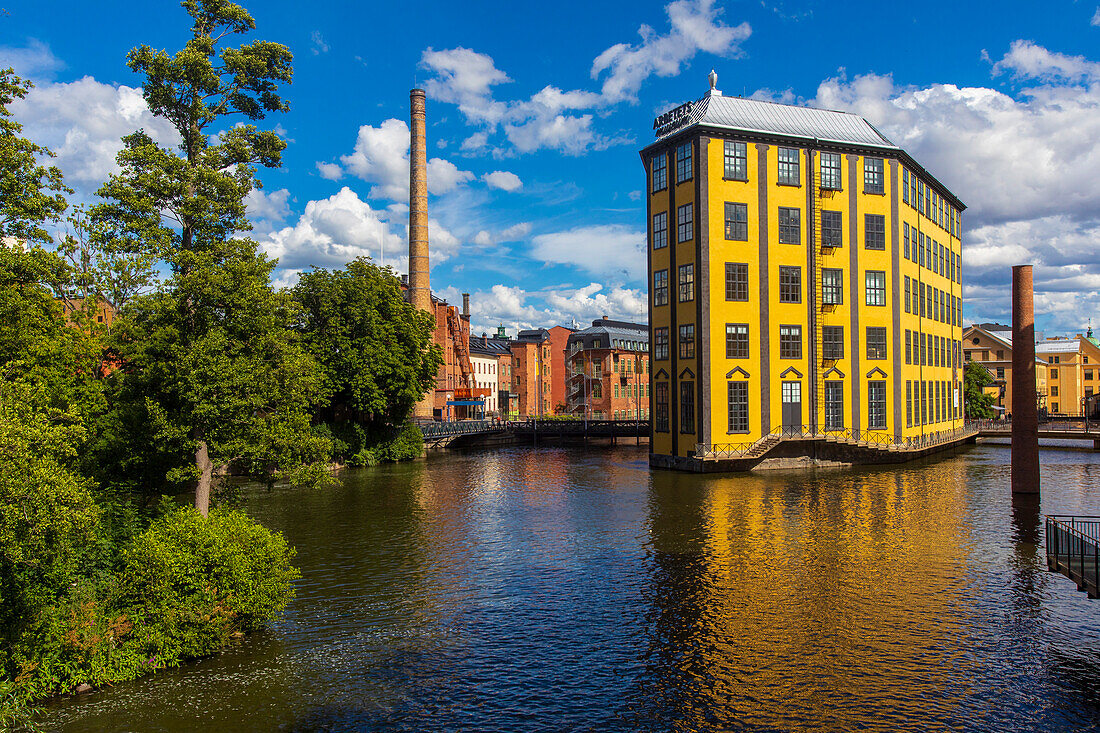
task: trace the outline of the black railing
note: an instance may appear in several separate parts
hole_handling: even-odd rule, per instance
[[[1100,517],[1055,515],[1048,515],[1045,522],[1047,564],[1049,569],[1067,576],[1076,583],[1079,590],[1086,591],[1090,598],[1100,597]]]
[[[463,434],[483,433],[503,429],[504,425],[500,422],[488,420],[464,420],[460,421],[434,422],[424,422],[419,425],[424,438],[429,440]]]
[[[696,445],[696,455],[702,458],[732,458],[755,457],[761,452],[782,441],[797,440],[818,440],[850,443],[857,446],[876,448],[880,450],[918,450],[962,439],[978,433],[978,427],[967,425],[957,430],[946,430],[900,439],[893,435],[880,430],[857,430],[849,428],[829,429],[813,429],[808,425],[778,427],[758,439],[736,443],[726,443],[709,445],[701,444]]]

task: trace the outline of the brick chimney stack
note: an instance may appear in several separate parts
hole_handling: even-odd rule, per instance
[[[410,92],[410,184],[409,219],[409,301],[413,306],[432,313],[429,274],[429,246],[428,231],[425,106],[425,90],[413,88]]]
[[[463,293],[462,296],[463,299],[462,314],[465,318],[469,319],[470,315],[470,293]]]

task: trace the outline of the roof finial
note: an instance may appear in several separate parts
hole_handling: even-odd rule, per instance
[[[708,79],[710,88],[706,96],[721,96],[722,93],[716,88],[717,80],[717,73],[713,68],[708,75]]]

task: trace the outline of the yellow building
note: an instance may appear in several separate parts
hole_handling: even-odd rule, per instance
[[[710,92],[655,119],[656,141],[640,152],[647,176],[649,300],[653,380],[651,462],[656,465],[691,468],[691,458],[757,442],[770,435],[781,437],[834,434],[893,442],[962,427],[960,212],[965,206],[917,162],[857,115],[722,96],[712,71]]]
[[[1051,415],[1081,415],[1085,410],[1085,401],[1100,389],[1100,348],[1089,333],[1089,337],[1078,334],[1075,338],[1052,338],[1036,343],[1036,357],[1047,361],[1047,406]]]
[[[979,324],[966,327],[963,334],[964,363],[974,361],[985,367],[994,383],[984,391],[993,397],[996,410],[1010,416],[1013,408],[1012,403],[1012,334],[1011,327],[994,324]],[[1035,368],[1036,376],[1036,401],[1040,411],[1049,409],[1048,398],[1048,363],[1037,355]]]

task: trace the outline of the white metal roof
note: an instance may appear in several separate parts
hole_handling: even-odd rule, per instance
[[[825,141],[894,149],[898,148],[862,117],[851,113],[781,104],[759,100],[708,94],[692,107],[692,124],[702,124],[742,131],[781,135]],[[685,126],[679,126],[667,134],[681,130]]]
[[[1076,339],[1061,339],[1057,340],[1051,340],[1038,342],[1035,347],[1036,353],[1045,353],[1050,354],[1059,353],[1078,352],[1080,349],[1080,342]]]

